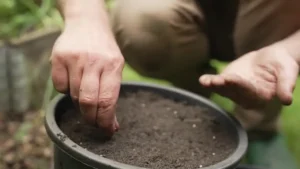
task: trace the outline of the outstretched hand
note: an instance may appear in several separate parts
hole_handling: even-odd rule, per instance
[[[215,75],[208,75],[208,74],[201,76],[199,80],[201,84],[217,93],[230,99],[240,105],[246,108],[258,108],[266,103],[275,97],[278,97],[282,104],[289,105],[292,103],[292,96],[298,74],[299,67],[296,61],[289,54],[285,49],[275,46],[270,46],[254,52],[251,52],[230,63],[221,74]]]

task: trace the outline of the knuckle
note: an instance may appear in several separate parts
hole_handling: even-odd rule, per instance
[[[80,56],[84,55],[82,53],[78,51],[74,51],[66,49],[62,49],[64,50],[59,50],[53,51],[52,56],[59,61],[64,61],[68,59],[68,60],[70,59],[74,61],[79,60]]]
[[[66,84],[65,86],[66,82],[66,81],[60,78],[59,77],[58,75],[54,74],[52,76],[53,85],[56,90],[61,93],[65,93],[67,91]]]
[[[86,56],[86,62],[88,67],[90,67],[98,63],[100,56],[99,58],[99,54],[85,53],[86,54],[81,54],[85,56]]]
[[[68,52],[64,55],[70,58],[71,60],[75,61],[79,60],[79,59],[81,55],[81,54],[77,52]]]
[[[89,106],[97,106],[97,101],[94,99],[90,97],[82,97],[80,98],[79,99],[79,103],[80,105]]]
[[[275,92],[271,91],[266,91],[264,95],[265,100],[267,101],[271,101],[275,95]]]
[[[98,105],[100,109],[104,110],[108,110],[112,108],[114,104],[112,103],[114,103],[114,99],[111,97],[107,97],[105,98],[100,98],[98,102]]]
[[[78,101],[79,99],[78,95],[76,94],[71,94],[71,96],[74,101]]]
[[[299,65],[298,64],[294,59],[291,64],[291,67],[298,72],[299,70]]]
[[[67,91],[67,89],[65,87],[57,85],[54,85],[54,87],[56,90],[57,91],[60,93],[66,93]]]
[[[107,62],[107,69],[113,70],[117,70],[118,71],[123,69],[124,67],[125,61],[123,57],[121,56],[112,56],[114,57],[110,57]]]

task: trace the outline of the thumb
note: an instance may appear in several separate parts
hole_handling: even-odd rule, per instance
[[[299,68],[298,64],[294,61],[290,62],[284,62],[285,65],[281,66],[282,67],[277,70],[278,74],[277,75],[277,95],[281,101],[284,105],[289,105],[292,103],[293,97],[293,93],[298,75]]]

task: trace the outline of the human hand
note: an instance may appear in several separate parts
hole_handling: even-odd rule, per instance
[[[229,64],[221,74],[217,75],[202,75],[199,80],[203,86],[213,90],[215,92],[232,100],[243,107],[255,109],[260,107],[275,97],[278,97],[282,104],[289,105],[292,103],[292,96],[299,70],[299,66],[295,60],[285,49],[278,46],[270,46],[260,50],[248,53]]]
[[[120,128],[115,115],[115,105],[117,101],[122,77],[122,72],[124,64],[124,59],[117,45],[114,40],[113,35],[105,31],[101,31],[102,27],[90,22],[89,23],[73,24],[68,24],[56,42],[54,46],[51,58],[52,69],[51,73],[54,86],[58,92],[70,94],[75,103],[79,103],[80,109],[83,114],[83,117],[91,124],[103,129],[109,135],[111,135]]]

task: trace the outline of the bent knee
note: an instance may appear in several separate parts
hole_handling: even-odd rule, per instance
[[[163,76],[171,73],[174,69],[178,68],[178,63],[182,63],[180,59],[184,59],[181,55],[185,55],[198,59],[202,56],[193,56],[194,53],[198,53],[202,55],[200,47],[207,48],[206,41],[203,35],[199,30],[199,27],[196,22],[200,21],[200,14],[194,5],[192,0],[188,1],[184,1],[164,0],[166,1],[154,0],[150,1],[146,0],[119,0],[112,12],[112,24],[114,33],[118,44],[125,58],[127,63],[140,73],[144,75],[155,77],[163,77]],[[188,61],[193,62],[191,60],[184,58]],[[198,20],[195,20],[195,16],[197,16]]]
[[[169,22],[173,20],[175,16],[172,12],[172,3],[168,0],[166,2],[162,3],[158,1],[152,2],[144,0],[125,0],[121,0],[116,6],[113,12],[113,19],[112,24],[115,37],[127,63],[140,73],[149,76],[156,76],[156,74],[161,74],[170,60],[170,43],[172,37]]]

